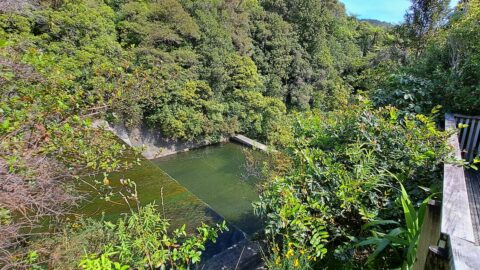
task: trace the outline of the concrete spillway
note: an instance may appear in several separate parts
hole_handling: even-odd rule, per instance
[[[241,135],[236,135],[231,138],[232,140],[242,144],[253,148],[262,150],[263,151],[267,151],[267,146],[263,144],[249,138],[245,136]]]
[[[190,147],[196,148],[205,144],[194,145],[186,143],[178,146],[173,143],[171,148],[163,147],[165,139],[160,138],[153,132],[130,132],[121,125],[113,126],[104,121],[96,121],[95,126],[111,131],[129,146],[144,145],[147,149],[142,154],[151,160],[142,160],[141,165],[136,166],[127,171],[111,174],[110,177],[114,183],[118,183],[120,178],[129,178],[136,181],[139,195],[142,205],[160,201],[165,205],[164,214],[170,221],[173,229],[187,223],[189,231],[194,231],[196,226],[202,223],[215,224],[227,219],[230,230],[221,234],[215,243],[208,243],[202,255],[202,263],[196,266],[196,269],[210,270],[223,269],[256,269],[261,263],[261,254],[259,245],[251,241],[247,238],[261,230],[263,226],[262,221],[253,215],[251,203],[257,199],[254,176],[245,171],[244,162],[244,155],[239,144],[266,151],[266,146],[241,135],[230,138],[238,144],[228,143],[218,144],[214,146],[183,152]],[[128,212],[128,207],[114,197],[116,204],[111,206],[102,200],[97,200],[83,207],[82,211],[89,216],[104,212],[105,217],[115,220],[121,213]],[[156,159],[152,158],[176,152],[178,154]],[[255,155],[263,155],[258,150]]]

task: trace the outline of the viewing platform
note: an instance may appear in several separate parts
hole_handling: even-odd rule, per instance
[[[443,190],[441,208],[435,204],[431,204],[427,212],[417,255],[418,261],[416,269],[480,269],[480,175],[479,171],[466,167],[461,164],[445,163],[444,168]],[[449,131],[456,130],[462,125],[461,131],[453,133],[447,141],[453,150],[454,157],[457,161],[464,160],[470,163],[479,154],[480,146],[480,117],[445,114],[445,130]],[[420,247],[428,247],[428,254],[425,259],[420,259],[424,256],[419,253],[427,253],[426,249],[421,252]],[[431,231],[437,231],[436,235],[429,235]],[[442,214],[433,214],[440,211]],[[425,262],[424,267],[420,266]]]
[[[451,269],[480,269],[480,249],[478,235],[478,213],[480,194],[477,188],[471,188],[478,185],[478,171],[474,171],[470,169],[466,170],[463,166],[452,164],[445,164],[444,172],[441,232],[448,236],[447,245],[449,252]],[[479,117],[463,117],[459,115],[446,114],[445,119],[445,130],[457,129],[459,124],[469,125],[462,129],[460,133],[452,135],[449,142],[454,151],[454,155],[457,160],[464,158],[470,162],[478,152],[478,147],[477,147],[480,128]]]

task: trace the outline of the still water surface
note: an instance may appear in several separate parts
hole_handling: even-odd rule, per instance
[[[258,200],[257,185],[260,179],[257,169],[247,165],[244,146],[233,143],[225,143],[197,149],[153,160],[153,163],[158,166],[187,189],[207,204],[216,212],[238,228],[250,235],[257,231],[262,227],[262,223],[253,213],[252,202]],[[258,152],[252,152],[254,158],[258,161],[261,157],[262,153]]]
[[[251,169],[246,164],[245,148],[237,144],[231,143],[224,143],[193,150],[154,160],[142,160],[140,164],[124,172],[111,174],[109,177],[115,188],[120,189],[119,178],[131,179],[136,181],[138,196],[142,205],[156,203],[161,211],[165,208],[165,217],[170,220],[173,229],[186,223],[190,230],[204,222],[211,224],[219,221],[223,218],[248,235],[258,231],[262,226],[261,222],[253,213],[252,202],[258,199],[256,184],[260,181],[258,176],[248,173]],[[102,215],[108,220],[113,220],[117,218],[123,213],[129,213],[129,207],[120,196],[115,196],[108,202],[99,197],[94,197],[80,207],[79,212],[91,217],[98,217]],[[262,152],[253,152],[255,158],[261,159]],[[164,206],[162,207],[162,196]]]
[[[163,171],[148,160],[142,160],[140,164],[124,172],[114,173],[108,176],[116,194],[120,188],[119,181],[121,178],[134,180],[137,185],[137,191],[141,206],[152,203],[156,204],[161,212],[165,209],[164,216],[172,223],[172,228],[176,228],[186,223],[190,231],[203,222],[208,223],[217,222],[218,220],[207,205],[169,176]],[[99,196],[92,197],[77,210],[87,216],[96,218],[103,215],[106,220],[115,220],[120,217],[122,213],[130,213],[129,207],[122,198],[118,195],[114,195],[110,201],[106,201]],[[87,194],[96,194],[96,192],[84,187]],[[134,202],[130,201],[132,207],[135,208]],[[162,206],[162,196],[164,205]],[[96,179],[102,179],[102,176]]]

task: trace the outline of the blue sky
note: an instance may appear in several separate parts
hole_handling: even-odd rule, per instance
[[[356,15],[358,18],[375,19],[392,23],[400,23],[403,19],[404,15],[410,4],[410,0],[339,0],[344,3],[346,7],[348,13],[352,15]],[[452,0],[451,6],[454,6],[459,0]]]

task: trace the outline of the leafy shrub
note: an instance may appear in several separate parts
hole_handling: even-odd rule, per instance
[[[123,264],[142,269],[144,268],[153,269],[170,267],[176,269],[185,269],[194,264],[199,262],[201,257],[202,252],[205,248],[204,244],[209,241],[215,241],[218,235],[217,233],[226,229],[225,223],[212,227],[204,225],[197,228],[197,235],[189,235],[185,230],[185,225],[181,228],[173,230],[172,234],[168,234],[169,224],[156,209],[155,205],[148,205],[140,208],[138,213],[133,213],[129,216],[123,219],[118,220],[116,224],[109,222],[105,223],[105,229],[108,230],[113,238],[106,242],[104,248],[104,252],[108,252],[110,249],[114,252],[118,252],[117,259]]]
[[[423,78],[419,78],[409,74],[403,74],[399,75],[392,75],[387,85],[382,88],[374,90],[372,98],[373,102],[378,106],[383,106],[390,105],[408,113],[427,113],[433,109],[433,86],[431,81]]]
[[[105,254],[101,254],[99,258],[96,258],[96,256],[91,256],[86,258],[81,261],[79,265],[82,269],[89,270],[128,270],[130,267],[126,265],[121,265],[120,263],[111,261],[110,258],[113,255],[115,255],[115,253],[103,253]]]
[[[372,261],[379,256],[379,254],[389,246],[399,249],[403,249],[402,255],[404,252],[405,254],[404,262],[401,269],[409,269],[415,264],[418,243],[428,203],[435,194],[431,195],[422,201],[417,209],[410,199],[405,189],[401,183],[400,186],[401,190],[400,203],[404,214],[405,226],[399,226],[386,232],[370,229],[372,236],[359,243],[358,246],[375,245],[376,248],[372,254],[368,258],[367,263]],[[400,225],[400,223],[394,220],[375,220],[366,224],[361,228],[366,229],[378,227],[382,225]]]
[[[310,265],[310,261],[316,261],[316,259],[310,256],[306,255],[305,251],[301,248],[297,247],[291,242],[284,243],[280,246],[274,243],[269,252],[271,252],[269,257],[265,256],[264,260],[266,264],[267,269],[285,270],[300,269],[312,269]]]
[[[90,219],[81,219],[68,226],[56,237],[52,237],[46,240],[32,242],[31,248],[39,250],[40,261],[47,261],[52,268],[74,269],[79,265],[85,269],[123,269],[127,266],[136,269],[187,269],[199,262],[207,242],[215,242],[219,233],[228,230],[225,222],[214,226],[202,225],[197,228],[195,233],[186,231],[186,225],[176,229],[171,228],[169,223],[155,205],[149,204],[138,209],[114,222]],[[82,254],[86,255],[80,260]]]
[[[373,109],[368,101],[361,98],[358,103],[345,110],[325,113],[307,115],[298,118],[294,128],[294,142],[289,149],[290,155],[295,165],[292,171],[284,177],[277,177],[265,184],[259,202],[255,204],[256,211],[267,219],[266,232],[277,237],[280,242],[289,241],[303,248],[308,255],[320,258],[326,253],[326,247],[333,246],[343,247],[342,243],[352,243],[353,239],[363,234],[362,226],[375,219],[382,218],[402,219],[401,215],[395,207],[396,190],[392,189],[396,182],[389,173],[396,175],[405,186],[413,199],[417,200],[426,197],[418,186],[434,187],[440,183],[442,162],[448,157],[449,149],[445,144],[448,134],[437,130],[432,118],[423,115],[399,117],[398,111],[391,107]]]

